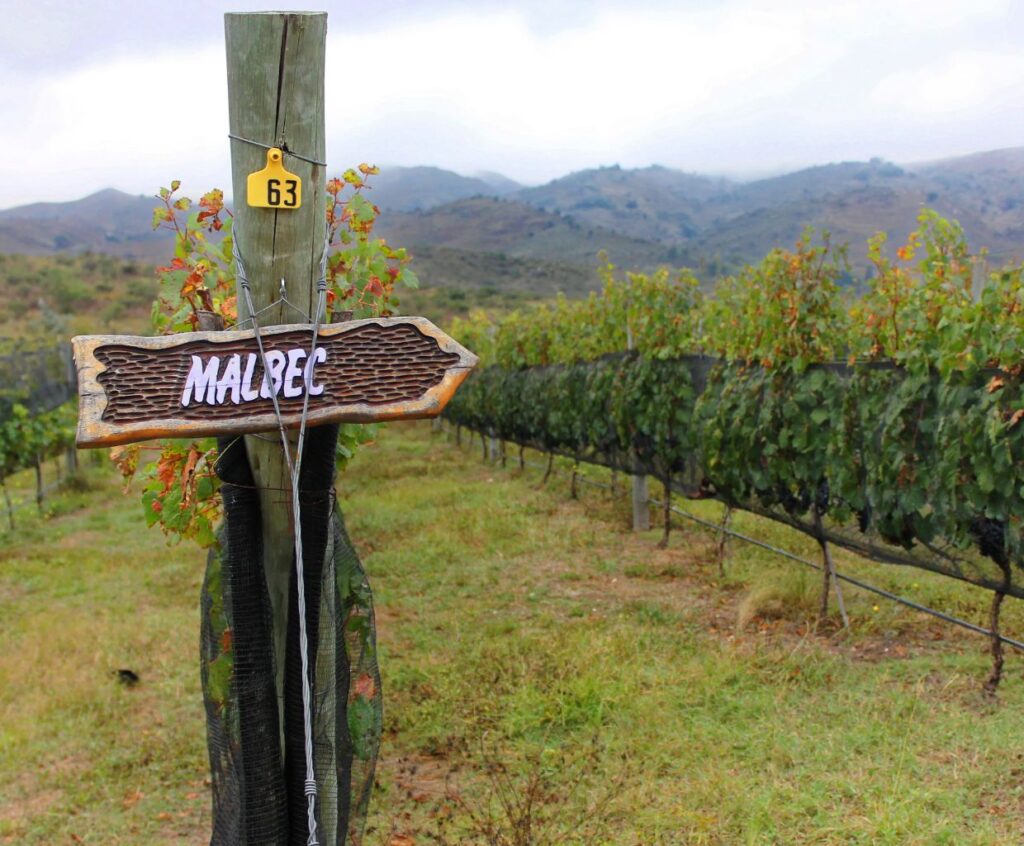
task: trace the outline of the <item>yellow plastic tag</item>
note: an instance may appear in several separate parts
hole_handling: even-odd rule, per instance
[[[249,206],[262,208],[293,209],[301,206],[301,181],[299,177],[287,171],[282,164],[282,151],[276,147],[268,150],[265,168],[249,175],[247,179],[247,201]]]

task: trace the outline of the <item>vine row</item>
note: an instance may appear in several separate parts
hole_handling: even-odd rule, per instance
[[[1013,578],[1024,562],[1024,485],[1016,469],[1024,455],[1021,331],[1024,327],[1022,265],[988,269],[984,255],[971,255],[959,225],[924,211],[920,227],[889,261],[883,235],[871,240],[872,275],[855,291],[838,285],[846,270],[842,251],[809,233],[793,252],[780,250],[706,294],[691,273],[621,276],[606,265],[604,292],[578,304],[562,300],[493,322],[478,314],[453,326],[452,333],[490,363],[463,386],[445,411],[449,421],[524,445],[659,478],[675,490],[754,511],[882,561],[922,567],[1022,598],[1024,587]]]

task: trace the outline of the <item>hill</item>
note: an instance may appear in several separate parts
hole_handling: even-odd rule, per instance
[[[390,241],[410,247],[414,252],[419,248],[441,246],[593,267],[597,264],[599,253],[605,249],[615,263],[628,267],[649,267],[682,259],[682,253],[665,244],[634,238],[556,213],[552,213],[512,200],[478,197],[450,203],[424,212],[382,214],[377,229]]]
[[[931,184],[931,190],[956,201],[962,208],[983,219],[996,236],[1007,239],[1020,252],[1024,239],[1024,146],[980,153],[908,167]]]
[[[733,185],[726,180],[686,173],[659,166],[628,170],[613,166],[577,172],[539,187],[524,189],[514,194],[513,198],[545,210],[571,216],[582,222],[620,232],[640,239],[673,242],[694,241],[703,230],[707,204],[725,195]]]
[[[520,189],[520,185],[497,173],[486,173],[476,177],[467,177],[441,168],[421,166],[417,167],[396,167],[382,168],[380,173],[371,178],[367,195],[380,209],[387,211],[409,211],[430,209],[454,201],[476,196],[499,196]]]
[[[34,255],[48,255],[60,252],[79,253],[90,251],[151,261],[167,258],[169,239],[167,233],[151,230],[152,211],[157,201],[152,197],[130,195],[113,189],[107,189],[74,201],[54,203],[37,203],[0,211],[0,253],[18,253]]]
[[[894,243],[906,237],[923,205],[962,222],[973,248],[986,247],[999,262],[1024,254],[1024,146],[917,164],[895,164],[879,158],[822,165],[743,183],[656,166],[628,170],[617,166],[578,171],[541,186],[525,188],[495,172],[464,176],[435,167],[387,168],[375,177],[367,194],[383,211],[378,230],[396,244],[410,247],[417,256],[415,266],[425,286],[452,285],[465,289],[492,287],[522,292],[581,292],[594,287],[598,252],[605,250],[620,267],[642,269],[664,264],[693,266],[705,281],[761,259],[772,247],[793,245],[806,226],[829,228],[836,242],[848,242],[856,275],[866,273],[866,238],[883,229]],[[0,252],[45,255],[92,252],[151,262],[166,260],[170,250],[169,234],[149,228],[154,199],[108,189],[73,202],[32,204],[0,212]]]
[[[585,223],[677,246],[681,253],[712,269],[733,270],[742,264],[756,262],[775,246],[791,246],[807,226],[830,229],[836,242],[850,244],[851,261],[859,272],[866,264],[866,238],[884,229],[895,243],[913,229],[920,209],[926,205],[961,222],[973,246],[987,246],[994,257],[1009,258],[1024,253],[1024,148],[1014,148],[918,165],[899,165],[877,158],[864,162],[844,162],[812,167],[777,176],[741,183],[681,172],[658,166],[631,170],[612,167],[581,171],[538,188],[524,189],[511,197]]]

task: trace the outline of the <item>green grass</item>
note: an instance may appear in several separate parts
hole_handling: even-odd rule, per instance
[[[984,640],[846,588],[853,632],[813,633],[819,575],[733,540],[720,577],[710,531],[677,528],[667,551],[655,548],[660,529],[638,536],[626,531],[627,505],[589,487],[573,502],[561,476],[538,488],[541,473],[485,466],[476,447],[460,450],[424,425],[393,425],[358,456],[337,486],[348,524],[375,587],[385,693],[385,737],[366,843],[567,844],[1012,844],[1024,825],[1019,714],[1024,700],[1019,657],[1011,655],[996,703],[979,693],[989,667]],[[209,823],[203,717],[198,680],[198,595],[204,555],[144,529],[136,498],[122,498],[112,477],[95,469],[90,491],[67,494],[49,504],[50,517],[26,511],[0,553],[0,843],[206,843]],[[838,567],[982,622],[989,602],[987,593],[919,571],[882,567],[838,553]],[[813,557],[814,543],[750,515],[737,515],[736,527]],[[529,840],[522,812],[502,810],[500,796],[531,800]],[[1008,602],[1006,630],[1024,632],[1021,603]],[[111,673],[124,666],[139,672],[141,684],[125,689]],[[706,518],[719,514],[714,503],[691,503]]]

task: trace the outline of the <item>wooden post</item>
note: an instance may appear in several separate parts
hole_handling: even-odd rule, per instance
[[[658,544],[658,548],[663,549],[667,548],[669,544],[671,529],[672,494],[670,477],[667,473],[663,480],[663,535]]]
[[[77,450],[74,443],[71,443],[65,451],[65,463],[68,476],[72,477],[78,472],[78,467]],[[71,348],[67,346],[66,365],[67,370],[66,377],[70,386],[75,386],[77,382],[77,372],[73,356],[71,353]]]
[[[647,475],[631,475],[632,483],[632,499],[633,527],[634,531],[646,531],[650,529],[650,515],[648,503],[649,497]]]
[[[716,557],[718,564],[719,576],[723,578],[725,574],[724,563],[726,548],[729,536],[728,531],[733,511],[732,505],[726,505],[719,528],[719,533],[716,545]]]
[[[837,576],[829,545],[825,537],[821,512],[815,505],[812,509],[813,513],[816,538],[822,551],[823,559],[823,580],[819,612],[819,623],[827,620],[830,584],[834,585],[844,628],[849,629],[849,620],[846,610],[840,582]]]
[[[230,134],[261,144],[275,146],[319,162],[325,161],[324,79],[326,13],[227,13],[225,19]],[[316,285],[324,247],[326,168],[286,154],[285,166],[303,180],[302,205],[296,209],[253,208],[246,205],[247,177],[266,166],[267,149],[243,141],[231,140],[232,182],[235,205],[234,230],[251,288],[254,308],[258,313],[278,298],[283,278],[288,300],[310,317],[316,301]],[[268,440],[246,436],[246,449],[256,485],[260,487],[265,574],[272,607],[278,706],[283,702],[289,590],[294,545],[287,491],[291,484],[276,430]],[[301,317],[283,303],[260,315],[261,326],[299,322]],[[238,309],[240,323],[250,317],[239,290]]]
[[[9,527],[12,532],[15,528],[14,510],[8,489],[6,485],[6,479],[0,479],[0,488],[2,490],[6,506],[7,516],[8,514]]]
[[[44,497],[43,488],[42,465],[43,461],[41,454],[37,453],[35,457],[34,469],[35,473],[36,491],[36,501],[37,509],[41,514],[43,510],[43,501]]]
[[[632,497],[633,531],[646,531],[650,529],[650,515],[648,505],[649,494],[647,476],[638,474],[631,475],[632,483]],[[627,323],[626,327],[627,339],[627,350],[633,350],[634,346],[633,335],[627,312]]]

